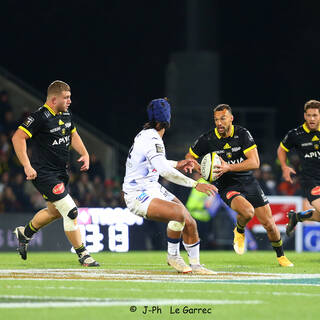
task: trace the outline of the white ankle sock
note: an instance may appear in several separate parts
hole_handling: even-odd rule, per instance
[[[172,242],[168,241],[168,254],[173,255],[180,255],[180,241],[178,242]]]
[[[184,247],[188,254],[189,259],[189,263],[192,265],[196,264],[200,264],[200,241],[197,242],[193,244],[187,244],[183,242]]]

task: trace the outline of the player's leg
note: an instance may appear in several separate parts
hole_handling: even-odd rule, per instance
[[[30,222],[25,226],[20,226],[15,229],[14,232],[19,242],[17,250],[21,256],[22,259],[25,260],[27,259],[27,250],[28,244],[35,233],[41,228],[55,220],[61,218],[61,216],[58,211],[50,209],[50,204],[48,201],[48,207],[41,210],[37,212]]]
[[[78,210],[75,203],[68,193],[66,196],[59,200],[52,202],[52,210],[58,211],[61,215],[63,219],[63,224],[65,233],[69,241],[75,250],[79,258],[80,264],[87,267],[95,267],[100,265],[91,257],[89,253],[86,249],[82,241],[81,234],[77,222]]]
[[[286,258],[284,254],[282,240],[278,229],[273,218],[270,206],[269,204],[263,206],[255,208],[255,214],[259,221],[266,231],[269,240],[272,246],[276,253],[278,261],[280,265],[286,267],[290,267],[294,265]]]
[[[308,198],[308,203],[305,198],[303,209],[304,211],[300,212],[296,212],[292,210],[288,212],[288,217],[289,221],[286,227],[286,234],[289,236],[293,231],[298,222],[309,221],[313,221],[320,222],[320,195],[318,194],[319,186],[309,187],[304,190]]]
[[[192,271],[191,267],[186,264],[183,259],[180,255],[180,245],[182,232],[185,226],[185,213],[183,205],[176,202],[169,201],[158,198],[153,198],[148,205],[147,209],[146,218],[157,221],[164,222],[168,223],[167,230],[168,253],[167,258],[167,263],[179,272],[184,273],[188,273]]]
[[[247,223],[251,220],[254,215],[254,209],[250,202],[239,194],[231,200],[230,206],[233,210],[237,212],[237,216],[236,220],[237,220],[236,226],[234,230],[234,239],[233,246],[236,253],[240,255],[244,254],[245,234],[245,227]]]
[[[175,197],[172,201],[181,205],[183,208],[185,219],[185,224],[184,228],[182,232],[183,242],[184,247],[187,252],[190,266],[192,269],[192,273],[196,274],[211,275],[217,273],[206,268],[200,264],[200,241],[198,233],[197,224],[196,222],[186,208],[179,199]]]

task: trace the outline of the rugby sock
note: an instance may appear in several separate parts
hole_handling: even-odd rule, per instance
[[[277,257],[285,256],[284,255],[282,239],[278,240],[280,241],[271,241],[271,244],[276,253]]]
[[[83,243],[79,248],[74,248],[78,256],[81,257],[81,253],[85,251],[86,249]]]
[[[241,226],[238,221],[236,227],[238,233],[244,233],[245,231],[245,226]]]
[[[175,256],[180,254],[180,246],[181,238],[176,239],[167,237],[168,247],[168,254]]]
[[[30,238],[39,230],[37,229],[33,226],[31,220],[25,227],[24,234],[27,238]]]
[[[196,265],[200,264],[200,245],[200,241],[197,242],[193,244],[187,244],[183,242],[184,247],[188,254],[189,260],[190,265]]]
[[[309,209],[301,212],[296,213],[297,220],[300,222],[305,221],[303,220],[308,219],[312,217],[313,213],[316,210],[312,208],[313,209]]]

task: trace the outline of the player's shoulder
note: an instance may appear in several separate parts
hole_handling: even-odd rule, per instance
[[[303,127],[303,125],[301,125],[297,127],[289,130],[287,134],[287,135],[292,136],[297,136],[305,133],[305,131]]]
[[[34,118],[36,120],[45,120],[51,118],[53,116],[48,109],[43,106],[42,106],[30,114],[30,117]]]
[[[206,141],[216,139],[216,135],[214,129],[210,129],[212,130],[209,130],[200,135],[198,140],[208,140]]]
[[[250,131],[246,128],[242,126],[238,125],[233,125],[234,127],[234,133],[242,134],[247,133]]]
[[[136,147],[146,148],[149,147],[152,143],[159,144],[163,144],[163,142],[156,130],[152,129],[143,129],[136,135],[134,139],[134,143]]]
[[[236,138],[243,138],[241,137],[248,138],[246,137],[252,138],[252,136],[249,130],[246,128],[242,126],[238,125],[234,125],[234,130],[233,137]]]
[[[153,140],[162,141],[162,139],[155,129],[143,129],[137,134],[136,138],[138,138],[142,140]]]

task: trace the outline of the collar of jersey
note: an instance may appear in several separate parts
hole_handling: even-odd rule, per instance
[[[310,133],[310,129],[307,127],[306,122],[305,122],[302,127],[303,127],[304,130],[308,133]],[[320,131],[320,127],[319,126],[317,131]]]
[[[55,116],[57,115],[49,105],[45,104],[44,103],[44,107],[47,108],[52,115]]]
[[[222,138],[217,129],[216,127],[215,129],[215,133],[219,140],[220,139]],[[233,137],[234,133],[234,126],[232,125],[231,133],[229,137]],[[227,136],[226,138],[228,138]]]

